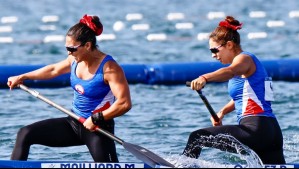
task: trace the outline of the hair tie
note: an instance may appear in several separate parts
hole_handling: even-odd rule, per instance
[[[238,26],[230,24],[229,22],[225,20],[226,21],[221,21],[219,24],[219,26],[224,27],[235,30],[235,31],[241,29],[242,29],[242,27],[243,23],[240,23],[240,25],[236,25]]]
[[[97,27],[95,23],[92,22],[93,19],[92,16],[84,15],[82,19],[80,19],[80,23],[82,23],[86,25],[91,29],[94,31],[97,36],[101,35],[103,31],[103,27],[99,28]]]

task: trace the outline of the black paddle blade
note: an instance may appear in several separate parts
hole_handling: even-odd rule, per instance
[[[150,151],[144,148],[137,145],[130,144],[130,143],[125,142],[124,141],[123,146],[126,150],[130,152],[134,155],[140,160],[144,162],[149,165],[149,166],[153,168],[168,167],[175,168],[175,166],[157,155]]]

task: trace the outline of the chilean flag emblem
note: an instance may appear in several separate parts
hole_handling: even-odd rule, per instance
[[[76,84],[78,85],[75,85],[75,88],[78,93],[83,94],[84,94],[84,88],[80,85]]]

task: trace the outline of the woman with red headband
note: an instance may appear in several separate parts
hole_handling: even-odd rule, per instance
[[[214,127],[200,129],[191,133],[183,154],[189,157],[198,158],[203,147],[213,147],[225,151],[233,152],[237,153],[238,151],[231,141],[227,142],[231,136],[235,138],[240,142],[255,151],[264,164],[285,164],[283,152],[283,138],[281,129],[271,107],[271,101],[273,101],[272,83],[269,78],[265,69],[256,56],[251,53],[243,51],[240,44],[240,36],[237,30],[242,29],[242,23],[228,15],[225,20],[220,22],[218,27],[209,35],[209,43],[212,57],[224,64],[229,64],[229,66],[222,68],[213,72],[202,75],[195,79],[191,83],[191,89],[196,90],[201,90],[208,82],[223,82],[228,81],[228,90],[232,100],[227,104],[218,112],[219,122],[216,122],[212,117],[211,120]],[[234,111],[237,113],[237,117],[238,125],[222,125],[222,120],[224,116]],[[212,140],[215,144],[211,143]]]
[[[57,118],[45,120],[23,127],[19,130],[13,152],[11,156],[11,160],[27,160],[29,153],[30,146],[36,144],[53,147],[60,147],[86,145],[88,148],[95,162],[118,162],[116,147],[114,141],[103,135],[95,132],[90,132],[97,126],[113,134],[114,132],[114,121],[113,119],[124,114],[130,110],[132,105],[128,83],[123,70],[113,58],[113,57],[104,53],[98,49],[96,37],[100,35],[103,31],[103,26],[98,17],[85,15],[79,22],[69,29],[67,33],[65,46],[69,56],[64,60],[54,64],[49,65],[34,71],[17,76],[8,78],[8,86],[12,89],[25,80],[41,80],[50,79],[66,73],[70,73],[71,86],[74,91],[74,97],[72,105],[72,111],[81,117],[88,119],[82,124],[71,117]]]

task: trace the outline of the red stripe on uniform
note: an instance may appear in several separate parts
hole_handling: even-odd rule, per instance
[[[264,112],[264,111],[254,100],[250,99],[249,98],[246,108],[246,112],[245,110],[244,115],[251,114],[258,114]]]
[[[111,106],[110,103],[111,102],[106,102],[106,104],[102,107],[93,111],[93,114],[101,112],[107,109]]]

